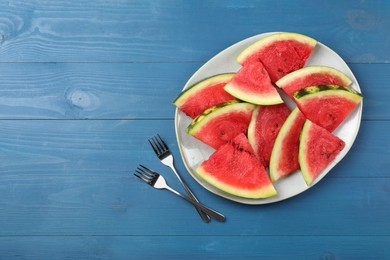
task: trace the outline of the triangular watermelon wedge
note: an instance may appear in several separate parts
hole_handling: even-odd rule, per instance
[[[289,32],[285,32],[283,33],[276,33],[261,39],[248,47],[239,54],[236,59],[241,65],[245,66],[253,62],[260,61],[263,63],[270,76],[272,82],[275,82],[287,74],[303,67],[306,61],[312,52],[317,42],[317,41],[307,36],[301,34]]]
[[[272,151],[270,159],[269,171],[271,180],[274,182],[289,175],[294,171],[299,169],[298,155],[299,149],[299,141],[301,130],[306,119],[299,109],[295,108],[290,114],[284,123],[279,132],[276,138]]]
[[[286,75],[282,78],[278,80],[275,84],[291,97],[293,98],[293,93],[304,88],[312,86],[324,85],[328,84],[341,86],[348,87],[352,82],[352,80],[342,72],[334,68],[326,66],[308,66],[290,73]]]
[[[277,90],[271,82],[270,78],[266,70],[263,65],[259,60],[255,62],[249,63],[240,69],[224,87],[225,91],[229,93],[237,98],[254,104],[263,105],[270,105],[284,103],[280,96]]]
[[[225,73],[221,74],[215,75],[200,81],[191,86],[180,94],[173,102],[176,107],[187,115],[194,119],[204,111],[209,108],[218,104],[237,99],[231,95],[224,90],[224,86],[229,82],[234,75],[234,73]]]
[[[203,179],[210,184],[215,187],[230,194],[241,197],[254,199],[271,197],[277,194],[277,193],[271,182],[265,169],[258,160],[249,144],[245,134],[239,134],[230,142],[222,146],[216,151],[196,169],[196,173]]]
[[[335,158],[343,149],[345,146],[345,142],[325,129],[308,120],[306,120],[302,129],[299,146],[299,162],[302,174],[307,185],[311,185],[312,183],[319,175]]]
[[[270,106],[257,106],[253,112],[251,121],[248,128],[248,139],[260,161],[264,167],[268,168],[271,154],[274,143],[280,129],[284,123],[286,119],[290,113],[290,109],[283,103],[283,104],[274,105]]]
[[[194,119],[188,127],[186,132],[215,149],[217,149],[222,145],[230,141],[240,133],[246,133],[255,105],[249,103],[236,101],[230,101],[210,108]]]
[[[321,85],[319,86],[314,86],[305,88],[294,93],[294,100],[305,117],[315,123],[331,132],[333,132],[362,100],[363,96],[350,88],[333,85]]]

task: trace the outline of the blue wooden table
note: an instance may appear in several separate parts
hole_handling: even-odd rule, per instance
[[[11,0],[0,3],[0,258],[5,259],[149,259],[199,258],[308,259],[390,259],[390,39],[390,1],[165,1],[119,0],[75,1]],[[189,77],[210,58],[227,47],[250,36],[272,31],[294,31],[309,35],[333,49],[347,62],[357,79],[364,95],[363,119],[356,141],[346,157],[317,185],[296,197],[273,204],[253,206],[236,203],[217,196],[204,189],[188,174],[181,159],[175,135],[173,99],[179,94]],[[156,133],[160,133],[171,148],[176,159],[176,166],[193,191],[201,201],[226,215],[226,222],[203,223],[192,206],[166,191],[158,191],[139,182],[132,174],[137,164],[142,163],[161,172],[173,187],[182,190],[172,173],[158,161],[146,140]]]

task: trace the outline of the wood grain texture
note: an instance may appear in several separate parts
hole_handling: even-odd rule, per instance
[[[100,63],[89,64],[85,63],[17,63],[7,64],[2,63],[0,67],[2,74],[0,104],[1,113],[0,118],[25,119],[110,119],[173,118],[175,108],[172,102],[181,91],[191,72],[195,70],[197,65],[191,64],[152,64],[146,63],[138,64],[120,63],[116,64]]]
[[[14,169],[31,171],[43,170],[47,163],[47,169],[54,167],[60,171],[64,166],[76,175],[81,163],[84,169],[101,169],[107,163],[107,170],[117,166],[121,169],[125,169],[130,166],[129,162],[136,163],[145,160],[158,162],[146,140],[155,134],[160,133],[177,157],[178,166],[183,170],[175,135],[174,124],[173,120],[35,120],[2,120],[0,132],[0,147],[2,163],[0,167],[5,175]],[[387,173],[382,170],[389,166],[390,153],[388,149],[389,141],[386,137],[390,127],[390,121],[363,121],[358,137],[347,156],[339,163],[340,173],[333,177],[387,177]]]
[[[204,63],[198,62],[194,63],[135,63],[95,63],[91,64],[79,63],[0,63],[0,69],[2,77],[0,84],[1,93],[0,100],[0,119],[174,119],[175,106],[171,103],[181,92],[188,79]],[[384,85],[390,81],[389,69],[390,64],[351,64],[351,69],[354,73],[362,90],[364,97],[363,120],[390,120],[390,109],[387,105],[390,89]]]
[[[390,59],[389,40],[390,34],[384,33],[390,24],[390,4],[386,1],[329,1],[325,3],[321,1],[256,1],[240,3],[232,0],[206,1],[141,1],[78,1],[74,0],[42,1],[32,1],[12,0],[1,2],[0,38],[1,42],[0,61],[6,62],[162,62],[205,61],[218,52],[236,42],[259,33],[277,31],[296,31],[312,36],[332,48],[349,62],[360,63],[388,63]]]
[[[167,236],[59,236],[46,237],[33,236],[21,238],[17,237],[0,238],[0,248],[5,258],[10,258],[63,259],[133,259],[134,255],[138,259],[190,259],[194,258],[209,259],[235,259],[242,257],[249,259],[362,259],[386,259],[389,253],[390,238],[386,236],[377,237],[367,236],[360,237],[348,236],[267,236],[200,236],[192,237],[184,236],[180,237],[181,244],[177,242],[177,237]]]
[[[8,222],[0,231],[0,236],[55,235],[125,235],[142,236],[169,235],[173,236],[230,235],[261,235],[265,236],[284,235],[369,236],[388,235],[390,231],[388,223],[390,196],[390,180],[383,170],[389,167],[390,155],[381,133],[390,131],[390,122],[363,122],[361,134],[351,152],[324,180],[306,192],[284,202],[261,206],[241,205],[213,195],[197,184],[186,172],[179,158],[172,120],[2,120],[0,134],[0,153],[2,177],[0,181],[0,222]],[[198,217],[192,206],[165,191],[154,190],[131,175],[138,163],[145,164],[163,174],[174,188],[183,191],[173,174],[158,161],[146,139],[157,132],[161,133],[177,158],[176,164],[184,178],[202,202],[226,214],[228,222],[205,225]],[[372,151],[380,151],[380,158]],[[371,225],[361,225],[362,221]],[[268,226],[262,223],[275,223]]]
[[[209,226],[203,223],[192,206],[169,192],[156,190],[130,176],[115,174],[109,177],[105,177],[98,173],[96,177],[85,171],[80,171],[82,177],[72,176],[49,177],[45,176],[34,176],[15,184],[9,177],[1,184],[2,198],[0,202],[3,209],[0,215],[0,221],[9,223],[1,228],[1,236],[76,236],[80,235],[153,236],[259,236],[385,236],[389,234],[388,216],[389,192],[390,182],[388,178],[366,179],[362,178],[340,179],[327,178],[323,183],[300,195],[281,203],[255,207],[233,203],[205,192],[191,182],[192,189],[202,202],[226,215],[227,219],[225,223],[212,222]],[[175,187],[177,182],[170,181]],[[362,222],[371,224],[362,225]]]
[[[236,259],[240,257],[251,259],[389,259],[390,229],[389,221],[390,187],[390,137],[389,87],[390,39],[390,2],[384,0],[372,1],[241,1],[225,0],[208,1],[160,0],[152,1],[130,0],[97,1],[55,0],[10,0],[0,2],[0,259],[180,259],[187,258],[216,259]],[[333,49],[345,59],[358,80],[364,96],[363,121],[356,141],[346,157],[319,183],[304,193],[285,201],[268,205],[251,206],[235,203],[212,194],[200,186],[187,172],[180,158],[174,130],[174,106],[170,103],[179,94],[189,77],[206,61],[225,48],[248,37],[269,31],[295,31],[311,36]],[[174,176],[155,156],[147,141],[154,133],[160,133],[171,148],[176,158],[176,166],[199,199],[227,216],[226,223],[211,222],[208,226],[201,221],[193,207],[166,191],[157,191],[142,183],[131,174],[139,162],[159,171],[175,189],[183,190]]]

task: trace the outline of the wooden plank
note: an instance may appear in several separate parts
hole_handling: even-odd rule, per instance
[[[388,178],[356,178],[344,179],[328,178],[319,185],[296,197],[283,202],[270,205],[256,206],[241,205],[212,195],[191,182],[190,187],[202,202],[224,214],[227,218],[225,223],[212,222],[208,225],[203,223],[191,205],[166,191],[155,190],[124,172],[120,175],[114,172],[111,176],[104,176],[96,169],[96,177],[90,172],[78,171],[82,178],[70,173],[68,177],[60,176],[42,176],[24,177],[27,179],[5,177],[0,186],[2,193],[0,219],[5,224],[0,231],[0,236],[26,236],[33,235],[46,236],[107,235],[130,236],[156,236],[160,235],[181,236],[225,235],[238,236],[287,236],[291,235],[330,236],[385,236],[390,234],[388,219],[389,192],[390,182]],[[179,190],[177,182],[169,182]],[[164,175],[170,174],[163,170]],[[368,224],[362,224],[363,219]],[[20,172],[21,176],[28,175]],[[152,167],[161,171],[159,167]]]
[[[0,83],[1,94],[0,99],[0,119],[88,119],[173,119],[175,108],[171,102],[180,94],[184,85],[190,77],[203,63],[195,63],[124,63],[106,64],[96,63],[90,64],[70,63],[0,63],[0,70],[2,74],[2,79]],[[390,68],[390,64],[352,64],[351,68],[355,74],[365,97],[363,118],[367,120],[390,120],[390,109],[387,105],[390,89],[383,86],[390,81],[390,77],[387,72]]]
[[[370,2],[354,1],[320,3],[316,1],[260,1],[253,2],[219,1],[202,1],[196,4],[185,1],[117,1],[113,4],[106,1],[92,1],[62,0],[53,2],[43,1],[28,1],[17,0],[9,2],[5,1],[1,3],[1,35],[0,61],[6,62],[162,62],[205,61],[227,47],[243,39],[260,33],[274,31],[296,31],[312,36],[335,50],[349,62],[360,63],[377,63],[390,61],[390,53],[388,44],[390,35],[383,33],[390,24],[390,4],[385,1]],[[299,11],[293,12],[298,5]],[[321,12],[317,11],[321,3]],[[326,21],[319,26],[319,21]]]
[[[57,236],[45,237],[30,236],[26,237],[0,237],[0,249],[2,257],[7,258],[62,259],[66,258],[73,259],[166,259],[181,259],[195,257],[205,259],[235,259],[242,257],[253,259],[387,259],[390,254],[388,245],[390,241],[390,236],[364,236],[360,237],[350,236],[227,236],[124,236]]]
[[[371,64],[367,66],[362,64],[350,64],[350,67],[356,77],[364,97],[363,102],[363,120],[390,120],[390,114],[388,110],[387,100],[390,95],[385,87],[390,80],[390,75],[384,72],[390,70],[390,64]]]
[[[81,168],[86,171],[98,169],[102,172],[112,170],[120,171],[129,169],[128,158],[133,162],[158,163],[147,141],[153,134],[160,133],[168,143],[177,158],[179,170],[186,171],[181,161],[179,151],[175,135],[174,124],[173,120],[44,120],[2,120],[0,131],[1,164],[0,168],[4,174],[12,174],[22,171],[40,171],[44,170],[57,172],[65,174],[76,173]],[[363,121],[358,135],[354,144],[348,154],[335,169],[335,174],[329,174],[329,178],[372,177],[388,177],[387,172],[382,170],[389,167],[390,155],[388,148],[390,144],[384,133],[390,132],[390,121]]]
[[[168,120],[2,120],[0,131],[0,169],[2,173],[0,180],[0,222],[5,223],[0,231],[0,236],[51,235],[196,235],[274,235],[341,235],[348,236],[389,235],[390,229],[388,223],[390,196],[390,180],[384,170],[389,168],[390,155],[382,136],[390,130],[390,122],[373,121],[363,122],[362,135],[354,153],[349,156],[323,180],[307,192],[281,203],[261,206],[250,206],[238,204],[213,195],[201,187],[187,174],[179,158],[172,121]],[[191,206],[168,192],[154,190],[131,175],[138,162],[161,172],[175,189],[182,190],[172,173],[158,162],[146,140],[157,131],[163,136],[177,158],[178,169],[201,201],[225,214],[229,220],[223,224],[215,222],[209,225],[204,224]],[[363,219],[368,225],[361,225]]]
[[[131,64],[127,63],[109,64],[89,64],[45,63],[41,64],[31,63],[0,63],[0,69],[2,73],[0,104],[0,118],[37,119],[54,118],[58,119],[113,118],[173,118],[175,108],[172,102],[181,91],[185,83],[193,71],[197,69],[198,64],[174,64],[170,63],[160,64]]]
[[[312,259],[389,259],[390,228],[389,224],[390,180],[388,173],[390,157],[388,133],[390,129],[389,109],[387,105],[390,55],[390,35],[385,33],[390,25],[390,3],[384,1],[326,2],[297,0],[240,2],[227,0],[189,2],[180,0],[168,1],[123,0],[119,1],[29,0],[0,1],[0,69],[2,77],[0,84],[0,172],[0,258],[73,259],[103,258],[108,259],[174,259],[193,258]],[[324,180],[306,192],[283,202],[259,206],[241,205],[216,196],[205,190],[188,175],[180,159],[174,132],[172,100],[176,97],[191,74],[207,60],[223,49],[240,40],[262,32],[283,30],[301,32],[314,37],[340,54],[351,66],[361,85],[365,99],[362,125],[356,142],[347,156]],[[180,172],[201,201],[225,214],[227,222],[204,224],[191,206],[168,192],[154,190],[130,175],[139,162],[161,172],[176,189],[183,191],[172,173],[161,165],[149,146],[147,138],[159,132],[172,148]]]

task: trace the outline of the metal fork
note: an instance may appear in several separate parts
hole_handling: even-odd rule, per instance
[[[195,196],[181,177],[180,175],[175,168],[174,163],[174,159],[172,154],[169,148],[159,135],[159,133],[148,140],[150,144],[157,156],[163,164],[169,167],[175,174],[184,188],[189,197],[197,202],[199,202],[199,201]],[[208,223],[210,221],[210,217],[198,207],[196,207],[196,209],[204,222]]]
[[[196,206],[209,215],[217,220],[222,222],[225,220],[225,216],[218,212],[196,201],[191,199],[188,197],[183,195],[172,188],[167,184],[163,176],[162,176],[158,173],[142,165],[139,165],[135,171],[134,175],[151,186],[157,189],[166,189],[179,196],[189,202],[195,206]]]

